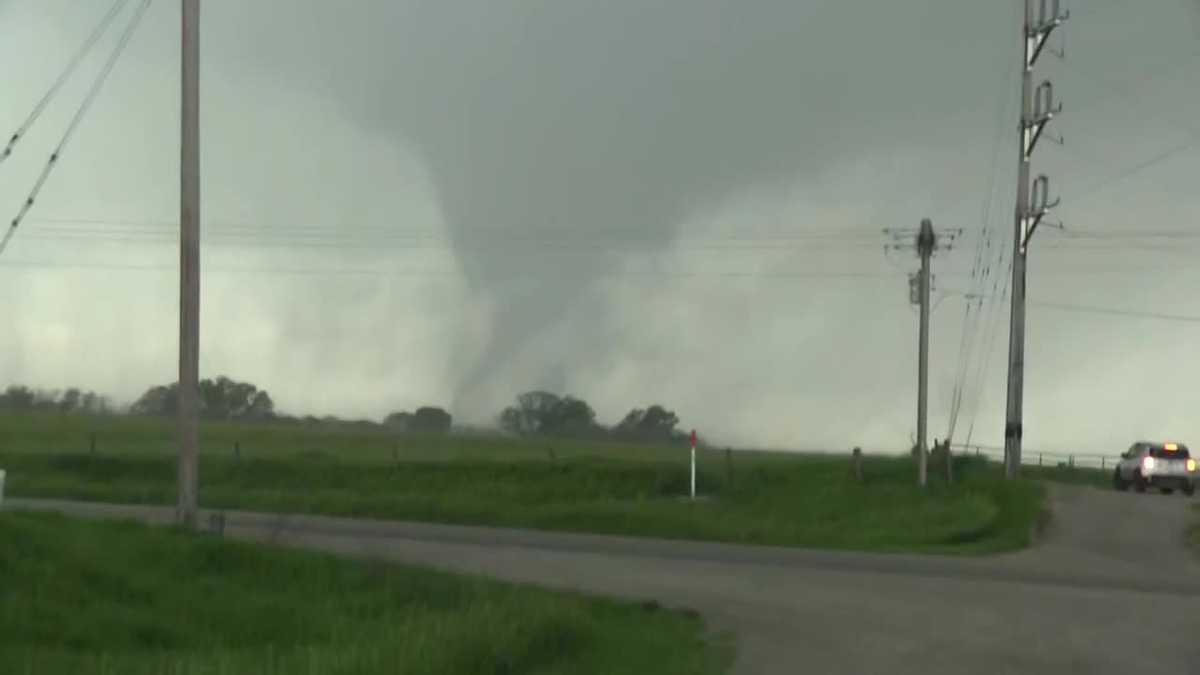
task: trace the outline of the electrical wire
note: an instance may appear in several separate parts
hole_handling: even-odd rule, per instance
[[[625,270],[614,276],[622,278],[679,279],[789,279],[819,281],[850,280],[894,280],[896,275],[867,271],[814,271],[792,272],[782,271],[760,272],[708,270],[698,271],[665,271],[643,272]],[[212,272],[226,272],[250,274],[285,274],[303,276],[350,275],[371,276],[386,276],[391,275],[425,277],[461,277],[461,272],[451,269],[444,269],[316,268],[282,268],[212,267],[205,270]],[[112,271],[132,271],[136,272],[159,271],[165,272],[177,270],[177,266],[169,264],[135,264],[57,261],[49,260],[0,260],[0,268],[51,269],[85,269]],[[505,278],[524,277],[530,275],[520,274],[516,275],[497,275]]]
[[[1193,66],[1192,61],[1200,55],[1200,48],[1195,48],[1186,54],[1174,56],[1169,60],[1143,70],[1138,74],[1119,81],[1111,80],[1096,76],[1079,67],[1078,62],[1066,61],[1072,68],[1072,72],[1100,87],[1104,92],[1102,97],[1089,105],[1094,107],[1115,98],[1120,98],[1170,76],[1174,75]],[[1144,125],[1147,119],[1145,106],[1138,106],[1131,109],[1138,122]],[[1169,120],[1163,120],[1160,115],[1156,120],[1172,127],[1179,128],[1178,124]]]
[[[1160,320],[1193,323],[1200,323],[1200,315],[1175,314],[1171,313],[1116,308],[1052,301],[1026,300],[1029,306],[1063,311]],[[969,295],[958,291],[948,290],[943,292],[949,296],[956,295],[960,296]]]
[[[523,243],[513,242],[436,242],[417,245],[376,240],[316,241],[253,241],[205,237],[202,245],[229,248],[300,251],[305,250],[366,251],[378,252],[391,251],[420,251],[446,254],[470,250],[494,252],[499,255],[516,256],[567,255],[599,256],[626,255],[648,250],[644,245],[577,245],[559,242]],[[673,245],[667,252],[682,254],[756,254],[798,256],[827,255],[840,252],[850,253],[861,250],[873,250],[875,246],[856,244],[835,245],[824,244],[820,245],[727,246],[706,245]],[[110,237],[99,239],[106,244],[149,246],[170,246],[176,241],[164,238]],[[97,241],[96,237],[81,237],[61,236],[39,232],[26,235],[28,241],[69,242]]]
[[[1200,323],[1200,316],[1122,309],[1047,301],[1027,300],[1028,305],[1037,308],[1080,313],[1166,321],[1180,323]],[[969,445],[973,437],[981,388],[976,390],[972,406],[973,410],[965,444]],[[983,361],[985,370],[990,361],[999,330],[992,330],[986,356]],[[997,304],[1002,304],[1008,295],[1007,283]]]
[[[59,76],[34,107],[29,115],[10,138],[4,150],[0,155],[0,165],[11,156],[20,140],[26,135],[51,101],[77,68],[99,39],[107,30],[109,25],[130,0],[117,0],[103,17],[79,50],[75,53]]]
[[[966,392],[972,381],[974,355],[981,335],[980,327],[986,323],[994,326],[994,320],[985,319],[983,291],[992,275],[992,270],[1003,265],[1005,249],[1002,245],[995,247],[998,252],[998,259],[993,263],[991,257],[995,229],[991,224],[997,186],[998,160],[1005,125],[1000,123],[1000,132],[995,142],[992,169],[989,179],[990,187],[982,216],[983,230],[977,246],[977,255],[972,274],[973,286],[979,296],[973,303],[969,298],[964,313],[963,343],[966,349],[960,348],[960,370],[956,380],[956,390],[952,399],[952,408],[946,438],[953,438],[962,409]],[[983,367],[979,367],[977,376],[977,388],[982,386]],[[1009,98],[1010,105],[1003,108],[1005,117],[1016,98]],[[989,307],[988,317],[994,317],[996,310]],[[1016,75],[1015,68],[1009,75]],[[1009,87],[1010,93],[1016,87]]]
[[[1160,320],[1184,323],[1200,323],[1200,316],[1129,310],[1055,302],[1029,301],[1030,305],[1037,307],[1071,312],[1086,313],[1137,318]]]
[[[1194,134],[1188,140],[1159,153],[1143,161],[1116,175],[1097,181],[1078,193],[1072,196],[1072,201],[1077,203],[1105,188],[1134,176],[1181,153],[1194,147],[1200,142],[1200,134]]]
[[[984,301],[981,293],[990,278],[993,267],[991,260],[993,229],[991,225],[997,185],[999,166],[1005,131],[1009,126],[1004,122],[1015,103],[1016,82],[1018,73],[1014,62],[1010,62],[1005,79],[1006,84],[997,106],[996,135],[993,140],[986,195],[982,206],[980,235],[977,241],[970,276],[973,288],[980,297],[976,299],[968,298],[964,308],[957,364],[946,438],[952,439],[956,431],[966,391],[969,385],[973,359],[980,336],[980,327],[984,322]]]
[[[982,395],[984,380],[991,362],[1000,328],[1003,312],[1004,304],[1008,297],[1012,271],[1011,251],[1009,247],[1000,244],[995,265],[996,269],[1004,269],[1004,274],[992,276],[992,288],[990,297],[993,301],[988,305],[987,318],[983,320],[988,327],[984,334],[986,338],[986,347],[968,375],[968,382],[974,384],[970,388],[970,395],[967,399],[967,409],[970,413],[970,421],[967,438],[968,442],[973,436],[979,410],[979,405]],[[989,297],[980,292],[977,302],[984,303]]]
[[[1175,241],[1200,238],[1200,230],[1182,230],[1178,229],[1166,230],[1150,230],[1139,228],[1122,229],[1114,228],[1079,230],[1063,229],[1057,236],[1063,239],[1084,240],[1088,239],[1095,240],[1159,239],[1164,239]]]
[[[987,348],[980,362],[976,377],[976,385],[973,392],[970,406],[971,414],[966,443],[970,444],[975,429],[983,387],[983,379],[990,364],[998,333],[998,317],[1002,316],[1002,312],[993,312],[992,328],[989,332]],[[1012,266],[1012,262],[1010,259],[1007,272],[1004,276],[1003,288],[999,302],[994,303],[992,307],[1001,307],[1008,296]]]
[[[774,246],[779,243],[796,242],[855,242],[876,246],[877,230],[864,231],[853,228],[818,230],[814,229],[765,235],[722,235],[688,236],[684,233],[667,238],[646,236],[644,228],[629,228],[638,236],[623,236],[621,230],[604,232],[603,236],[556,233],[552,230],[503,231],[489,235],[482,232],[471,232],[471,239],[526,242],[553,241],[593,244],[614,243],[656,243],[698,241],[705,243],[761,244]],[[233,237],[266,238],[338,238],[368,236],[382,239],[447,241],[447,237],[433,230],[398,230],[391,226],[359,226],[347,227],[330,224],[275,225],[227,222],[205,224],[204,232]],[[177,222],[89,218],[36,218],[28,222],[40,224],[39,231],[104,235],[118,233],[139,236],[175,236],[179,227]]]
[[[329,226],[308,226],[286,227],[263,225],[227,224],[204,227],[204,245],[296,249],[449,250],[483,249],[511,254],[579,253],[595,254],[633,252],[656,246],[668,247],[677,252],[766,252],[792,255],[875,248],[877,235],[865,236],[854,231],[833,230],[819,231],[815,230],[763,236],[669,237],[660,238],[582,235],[532,235],[513,233],[450,238],[443,234],[403,232],[389,228],[363,227],[337,229]],[[97,241],[149,245],[168,245],[177,242],[178,226],[174,224],[94,219],[40,219],[29,222],[46,223],[25,237],[35,240],[60,241]]]
[[[78,128],[83,118],[96,99],[103,85],[113,70],[120,56],[127,46],[152,0],[143,0],[119,39],[108,60],[92,85],[55,150],[51,154],[49,160],[39,176],[32,190],[0,242],[0,255],[4,252],[22,221],[34,204],[47,179]]]

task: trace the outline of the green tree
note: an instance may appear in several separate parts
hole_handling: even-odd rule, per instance
[[[595,423],[595,412],[585,401],[569,396],[562,397],[546,391],[531,391],[518,396],[516,405],[506,408],[499,417],[500,427],[506,431],[522,435],[539,434],[578,437],[594,437],[603,435],[604,429]]]
[[[452,425],[452,416],[442,408],[426,406],[417,409],[412,416],[409,426],[409,430],[422,433],[448,433]]]
[[[635,409],[629,412],[614,430],[616,435],[621,438],[640,441],[654,441],[658,442],[672,440],[678,437],[677,427],[679,423],[679,418],[674,412],[666,409],[662,406],[656,404],[644,409]]]
[[[28,387],[21,385],[13,385],[8,387],[0,398],[0,406],[7,410],[18,411],[28,411],[34,409],[37,398],[36,393]]]
[[[385,417],[383,424],[386,428],[401,432],[409,431],[413,420],[413,414],[409,412],[401,411],[391,413]]]
[[[274,402],[265,390],[260,390],[253,384],[235,381],[222,375],[214,380],[210,379],[201,380],[199,387],[200,414],[207,419],[256,421],[275,417]],[[167,416],[175,414],[178,404],[178,383],[163,386],[155,386],[146,391],[131,408],[131,412],[138,415]]]

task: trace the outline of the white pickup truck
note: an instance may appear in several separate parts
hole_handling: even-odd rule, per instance
[[[1164,443],[1138,442],[1122,455],[1114,471],[1113,481],[1116,490],[1127,490],[1131,485],[1139,492],[1143,492],[1148,488],[1159,488],[1165,495],[1179,489],[1188,496],[1193,496],[1197,479],[1197,463],[1184,444],[1170,442]]]

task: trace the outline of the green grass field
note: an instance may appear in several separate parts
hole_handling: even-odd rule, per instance
[[[650,674],[706,675],[724,671],[730,652],[724,640],[710,641],[699,619],[678,612],[516,586],[399,566],[348,561],[320,554],[280,550],[127,523],[73,521],[59,516],[0,513],[0,673],[7,675],[130,675],[171,673],[183,675],[425,673],[451,675],[558,674],[567,675]]]
[[[1027,546],[1044,501],[1042,490],[1035,482],[1005,482],[997,466],[964,458],[952,487],[935,475],[926,493],[915,488],[911,459],[868,457],[862,484],[853,479],[849,456],[701,452],[698,485],[703,501],[688,502],[687,449],[658,448],[452,436],[440,437],[396,436],[377,431],[333,431],[296,427],[205,425],[202,436],[201,501],[205,507],[298,512],[770,544],[866,550],[983,553]],[[24,416],[0,418],[0,466],[9,470],[8,493],[14,496],[75,498],[128,503],[169,504],[176,498],[170,421],[149,419]],[[89,436],[96,436],[96,454],[89,453]]]

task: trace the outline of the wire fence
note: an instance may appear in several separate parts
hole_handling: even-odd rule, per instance
[[[1104,470],[1113,468],[1119,460],[1117,456],[1097,453],[1079,452],[1045,451],[1026,448],[1022,450],[1022,465],[1053,467],[1058,466],[1074,468],[1088,468]],[[964,455],[985,457],[995,461],[1004,461],[1005,455],[1004,448],[997,446],[955,444],[953,448],[955,452]]]

